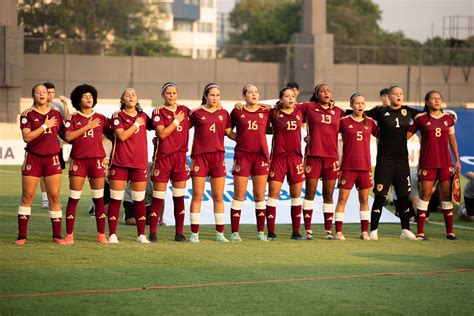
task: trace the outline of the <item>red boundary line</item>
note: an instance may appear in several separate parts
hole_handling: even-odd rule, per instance
[[[102,293],[116,293],[149,290],[174,289],[205,287],[227,286],[230,285],[250,285],[276,283],[284,283],[310,281],[316,281],[342,279],[366,278],[373,277],[398,276],[421,275],[436,275],[452,273],[474,272],[474,269],[461,269],[457,270],[437,271],[413,272],[391,272],[372,274],[352,275],[332,276],[308,278],[300,278],[281,280],[268,280],[252,281],[230,282],[205,283],[176,285],[168,285],[146,286],[139,288],[111,289],[75,291],[54,292],[44,293],[30,293],[8,294],[1,294],[0,298],[36,297],[52,296],[75,295]]]

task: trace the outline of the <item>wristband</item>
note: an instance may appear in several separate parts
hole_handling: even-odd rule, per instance
[[[136,122],[132,125],[136,126],[136,127],[138,130],[140,126],[138,122]]]
[[[177,126],[180,126],[180,122],[176,119],[174,119],[172,123],[173,123]]]
[[[45,130],[49,129],[47,128],[49,127],[45,124],[42,124],[41,127],[42,128]]]

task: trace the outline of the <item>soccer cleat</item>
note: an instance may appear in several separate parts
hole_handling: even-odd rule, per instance
[[[189,238],[189,241],[193,243],[197,243],[201,242],[199,240],[199,233],[195,233],[191,232],[191,234]]]
[[[360,235],[360,239],[362,240],[367,240],[365,241],[370,240],[371,240],[367,231],[362,232]]]
[[[323,238],[325,240],[334,240],[334,236],[331,231],[325,231]]]
[[[302,236],[298,233],[292,233],[291,238],[293,240],[304,240],[303,236]]]
[[[235,242],[241,242],[242,240],[238,232],[233,232],[235,233],[232,233],[230,237],[230,241]]]
[[[150,233],[149,236],[149,241],[153,243],[159,242],[158,241],[158,239],[156,233]]]
[[[66,243],[67,242],[63,239],[59,238],[53,238],[52,241],[57,244],[61,245],[65,245]]]
[[[74,237],[72,233],[70,234],[66,234],[65,241],[65,243],[70,245],[74,244]]]
[[[268,240],[265,234],[263,233],[265,232],[258,232],[257,235],[257,240],[260,241],[268,241]]]
[[[42,207],[40,208],[45,209],[49,209],[49,200],[43,200],[42,203]]]
[[[370,240],[375,241],[379,240],[378,239],[378,230],[376,229],[370,232]]]
[[[97,236],[97,242],[103,244],[107,244],[108,242],[107,238],[105,234],[98,233]]]
[[[147,244],[151,242],[146,238],[146,236],[142,234],[137,237],[137,242]]]
[[[180,242],[188,242],[188,241],[183,234],[175,234],[175,241]]]
[[[116,234],[111,234],[109,237],[109,243],[113,243],[116,244],[118,243],[118,239]]]
[[[17,239],[15,242],[16,245],[23,245],[27,243],[27,239],[26,238],[24,239]]]
[[[401,236],[400,234],[400,239],[405,240],[418,240],[416,236],[410,230],[406,229],[402,229]]]
[[[342,232],[337,232],[334,237],[334,241],[335,240],[345,241],[346,239]]]
[[[277,241],[277,237],[275,233],[271,232],[269,232],[268,235],[268,240],[271,241]]]
[[[307,231],[303,237],[304,240],[313,240],[313,236],[312,233],[308,232]]]
[[[229,242],[229,240],[225,237],[223,233],[216,232],[215,235],[215,241],[220,242]]]
[[[445,237],[449,240],[458,240],[457,236],[456,236],[453,234],[449,234]]]
[[[430,239],[424,235],[416,235],[417,240],[423,241],[427,241]]]

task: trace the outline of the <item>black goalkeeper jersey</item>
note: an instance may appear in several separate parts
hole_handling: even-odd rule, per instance
[[[388,160],[394,162],[403,161],[407,161],[408,157],[407,140],[407,133],[411,122],[414,116],[421,112],[420,111],[409,107],[403,104],[399,109],[394,110],[389,106],[379,106],[365,112],[368,116],[372,118],[377,122],[380,135],[380,139],[377,150],[377,159]]]

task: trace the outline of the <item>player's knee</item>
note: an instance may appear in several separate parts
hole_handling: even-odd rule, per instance
[[[193,190],[192,197],[193,200],[196,201],[202,201],[203,197],[203,194],[205,194],[201,191],[197,191]]]
[[[266,198],[265,197],[264,193],[254,193],[254,200],[257,201],[262,201]]]
[[[212,200],[215,202],[223,202],[223,196],[222,192],[213,192],[212,195]]]
[[[27,191],[23,191],[21,200],[21,204],[24,205],[30,205],[34,198],[34,193]]]
[[[59,192],[51,192],[53,193],[48,193],[48,199],[51,205],[52,204],[60,204]]]
[[[368,205],[368,196],[362,196],[364,197],[359,197],[359,201],[361,205]],[[348,199],[346,197],[346,203]]]

